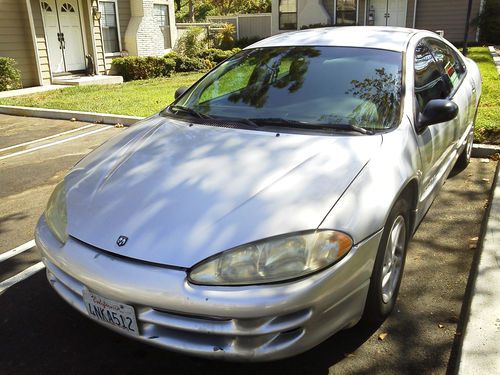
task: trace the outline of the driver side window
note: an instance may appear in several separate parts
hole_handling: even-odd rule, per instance
[[[447,98],[451,92],[451,83],[444,79],[444,76],[439,66],[427,46],[424,42],[420,42],[417,47],[415,53],[414,73],[415,77],[415,95],[419,112],[422,112],[426,105],[430,100]]]

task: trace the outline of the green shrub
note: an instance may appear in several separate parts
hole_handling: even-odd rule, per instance
[[[20,72],[16,65],[18,65],[14,59],[7,57],[0,57],[0,91],[4,91],[8,90],[17,89],[22,87],[21,81],[21,77]]]
[[[247,37],[243,37],[245,38],[241,38],[235,41],[235,47],[242,49],[246,47],[263,39],[264,38],[257,37],[253,37],[249,38]]]
[[[332,26],[324,23],[316,23],[314,24],[304,25],[299,29],[303,30],[308,29],[321,28],[330,26]]]
[[[182,34],[182,35],[177,41],[174,50],[181,55],[188,56],[195,56],[199,54],[202,50],[206,48],[207,43],[204,29],[200,27],[192,27]]]
[[[223,25],[223,26],[219,31],[216,37],[217,44],[221,49],[226,50],[231,50],[235,45],[235,43],[236,29],[234,25],[230,23],[227,23]]]
[[[151,56],[145,57],[127,56],[129,57],[122,57],[113,59],[113,64],[118,74],[122,75],[125,81],[145,79],[160,77],[167,77],[171,76],[175,69],[176,64],[174,60],[163,57],[155,57]]]
[[[201,53],[197,56],[201,58],[208,60],[217,64],[230,57],[241,50],[240,48],[234,48],[231,50],[224,50],[215,48],[211,48],[201,51]]]
[[[213,65],[209,60],[198,57],[191,57],[180,54],[174,51],[173,51],[163,56],[166,58],[171,59],[175,61],[175,72],[189,72],[200,71],[210,69]]]

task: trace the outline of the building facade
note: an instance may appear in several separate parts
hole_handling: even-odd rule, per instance
[[[445,0],[272,0],[272,33],[275,34],[313,25],[359,25],[394,26],[425,29],[433,31],[442,30],[446,38],[453,42],[462,42],[464,37],[468,0],[453,1]],[[471,20],[479,15],[482,4],[482,0],[472,0]],[[477,41],[478,34],[476,28],[471,26],[469,30],[468,41]]]
[[[0,56],[11,57],[15,59],[21,72],[23,86],[27,87],[54,83],[58,78],[67,75],[92,73],[102,75],[110,74],[112,58],[119,56],[129,55],[144,56],[160,56],[171,49],[177,37],[173,0],[0,0]]]

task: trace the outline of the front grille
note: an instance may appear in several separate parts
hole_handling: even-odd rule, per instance
[[[282,350],[292,345],[304,335],[303,325],[308,321],[312,313],[310,309],[303,310],[290,314],[259,318],[237,319],[233,318],[196,315],[175,311],[167,311],[150,306],[136,305],[132,303],[136,311],[138,325],[141,334],[139,338],[150,343],[175,350],[190,352],[194,354],[205,354],[220,351],[228,353],[251,353]],[[82,297],[84,285],[57,267],[52,262],[46,261],[48,279],[56,291],[70,304],[84,314],[88,315]]]

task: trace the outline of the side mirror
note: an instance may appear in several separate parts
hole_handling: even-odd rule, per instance
[[[183,95],[188,89],[189,88],[185,86],[181,86],[175,91],[174,98],[176,99]]]
[[[423,129],[428,126],[435,124],[449,121],[453,119],[457,116],[459,109],[457,105],[453,101],[445,99],[435,99],[428,102],[423,111],[418,117],[418,129]]]

